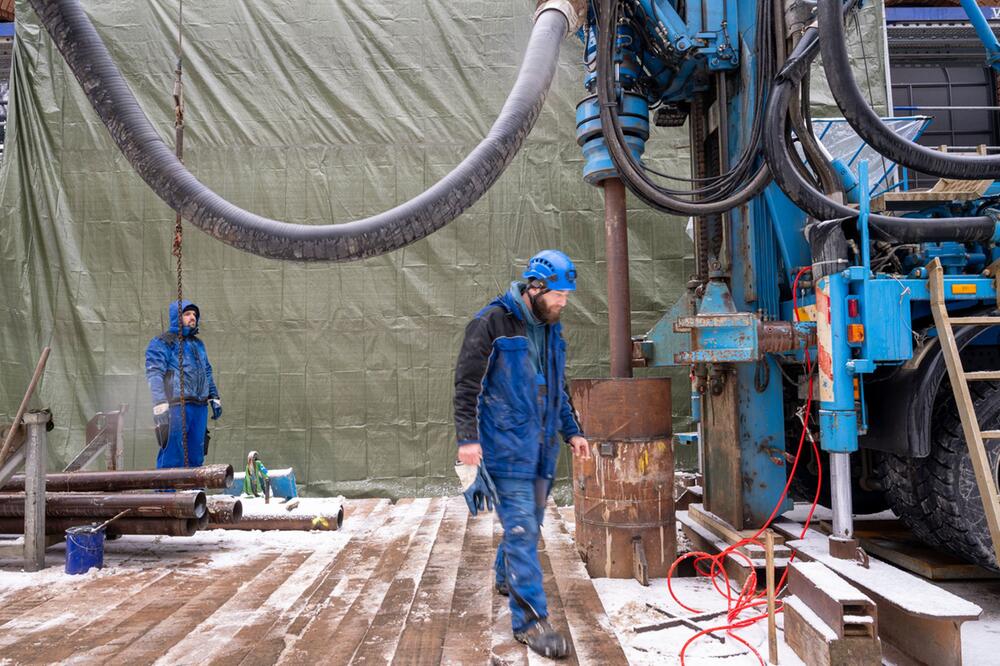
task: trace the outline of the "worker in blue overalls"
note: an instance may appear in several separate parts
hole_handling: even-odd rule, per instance
[[[194,303],[184,300],[171,302],[169,308],[169,329],[151,340],[146,351],[146,375],[152,395],[153,413],[156,435],[160,448],[157,458],[157,468],[187,467],[202,466],[207,450],[207,430],[208,412],[211,407],[213,421],[222,415],[222,405],[204,344],[197,336],[201,312]],[[183,387],[179,369],[183,362]],[[186,439],[182,434],[182,422],[187,434]]]
[[[545,657],[560,658],[569,655],[569,640],[549,624],[537,546],[547,498],[552,486],[560,446],[559,435],[578,456],[589,457],[589,448],[570,400],[565,381],[565,342],[561,335],[560,315],[577,283],[574,263],[559,250],[543,250],[530,259],[522,281],[512,282],[510,289],[483,308],[467,326],[456,368],[454,405],[459,462],[466,467],[484,465],[486,472],[466,486],[466,497],[481,491],[494,497],[504,532],[495,562],[495,590],[509,596],[514,637]]]

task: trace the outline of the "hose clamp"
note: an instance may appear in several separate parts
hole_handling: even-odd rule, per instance
[[[587,4],[587,0],[539,0],[533,19],[535,22],[543,12],[550,10],[555,10],[559,11],[566,17],[568,24],[568,30],[567,34],[573,34],[578,29],[583,26],[586,20]]]

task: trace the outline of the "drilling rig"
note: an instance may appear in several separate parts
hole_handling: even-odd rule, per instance
[[[543,0],[536,5],[535,22],[517,79],[489,134],[455,169],[419,196],[384,213],[350,223],[295,225],[261,217],[225,201],[193,176],[152,128],[78,1],[28,0],[124,155],[152,189],[191,224],[225,243],[262,256],[297,261],[350,261],[389,252],[427,236],[459,216],[499,178],[532,128],[553,77],[563,40],[576,35],[583,45],[585,95],[577,110],[577,138],[585,156],[584,179],[603,188],[609,218],[618,221],[616,236],[609,235],[613,376],[629,377],[633,365],[689,369],[694,433],[685,436],[701,450],[705,507],[726,531],[759,528],[791,505],[783,490],[804,441],[818,440],[822,452],[814,466],[830,472],[821,500],[834,510],[830,552],[849,558],[857,554],[851,516],[890,506],[920,538],[987,567],[998,568],[997,470],[1000,452],[1000,360],[996,343],[1000,224],[1000,157],[934,152],[901,135],[873,111],[852,76],[843,23],[861,4],[856,0]],[[632,340],[627,318],[627,243],[623,243],[626,190],[650,208],[692,220],[695,270],[679,303],[648,333]],[[866,162],[851,165],[833,157],[816,136],[810,114],[809,79],[824,75],[844,117],[860,141],[894,165],[939,177],[943,185],[930,192],[879,196]],[[690,135],[690,174],[658,173],[642,160],[656,127],[685,127]],[[961,1],[983,41],[991,66],[996,66],[1000,46],[975,2]],[[954,184],[980,183],[971,193]],[[822,52],[822,70],[812,66]]]

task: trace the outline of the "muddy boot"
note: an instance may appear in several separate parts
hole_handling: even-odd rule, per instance
[[[535,652],[545,657],[555,659],[563,659],[569,655],[570,647],[569,642],[565,636],[551,627],[546,619],[542,619],[533,624],[523,631],[514,633],[515,640],[525,644]]]

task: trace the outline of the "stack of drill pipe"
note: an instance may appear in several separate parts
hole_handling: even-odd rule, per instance
[[[102,522],[126,510],[125,516],[114,520],[107,528],[109,534],[142,534],[180,536],[190,536],[207,525],[208,516],[206,497],[203,491],[183,491],[172,493],[99,494],[95,493],[46,493],[46,534],[63,534],[68,527]],[[24,494],[0,494],[0,533],[23,533]]]
[[[186,491],[174,493],[94,494],[88,493],[46,493],[46,516],[55,518],[62,517],[73,517],[110,518],[127,509],[129,518],[199,518],[206,513],[206,495],[200,491]],[[21,494],[0,494],[0,517],[23,517],[25,496]]]
[[[199,530],[207,528],[206,517],[197,518],[147,519],[122,517],[112,522],[106,528],[107,537],[127,535],[153,535],[191,537]],[[47,535],[63,535],[68,528],[86,525],[95,525],[104,521],[100,518],[76,517],[50,518],[46,517],[45,526]],[[23,534],[23,518],[0,518],[0,534]]]
[[[275,503],[268,505],[274,510],[265,512],[256,507],[244,507],[242,516],[238,522],[232,523],[220,522],[211,517],[208,529],[252,530],[273,531],[277,530],[286,531],[337,530],[342,526],[344,513],[342,505],[330,510],[319,513],[291,513],[285,510],[282,504]]]
[[[225,489],[233,483],[233,469],[231,465],[217,464],[194,468],[172,468],[152,470],[122,471],[87,471],[46,474],[46,491],[51,492],[116,492],[130,490],[169,490]],[[15,475],[1,488],[5,492],[24,492],[24,475]]]

